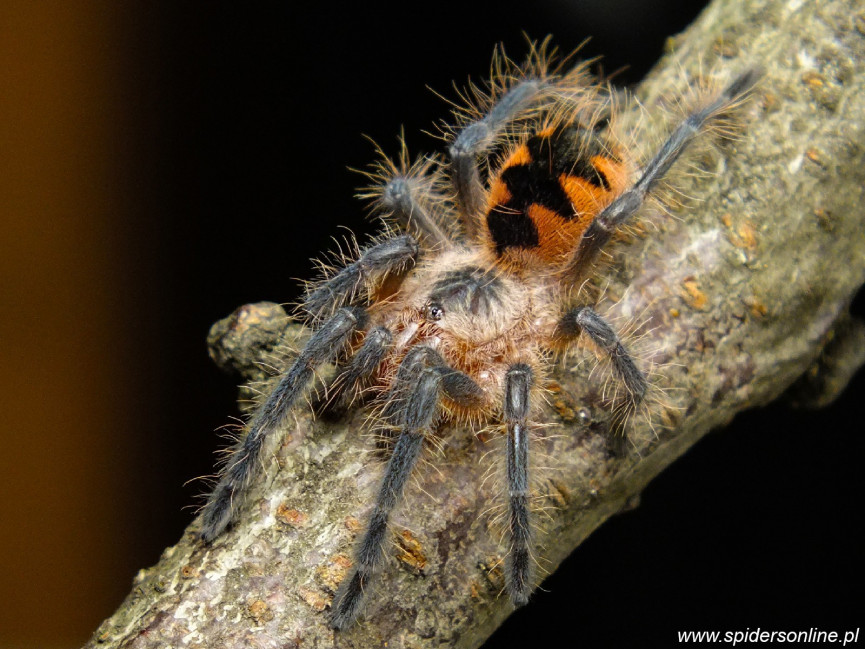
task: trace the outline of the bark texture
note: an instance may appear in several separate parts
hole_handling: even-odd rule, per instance
[[[671,91],[702,70],[720,70],[726,79],[752,65],[766,73],[743,117],[740,138],[691,160],[714,173],[682,180],[684,194],[701,197],[670,218],[655,219],[660,231],[618,244],[599,311],[637,330],[643,362],[656,366],[651,415],[637,417],[626,458],[612,458],[601,435],[607,416],[591,363],[565,363],[559,370],[533,444],[536,504],[549,512],[534,535],[544,570],[552,571],[588,535],[709,430],[725,424],[741,410],[770,402],[805,374],[810,402],[820,404],[839,390],[863,359],[863,327],[846,316],[849,303],[865,276],[865,17],[848,1],[719,0],[711,5],[688,31],[670,41],[670,52],[638,90],[653,134],[667,127],[653,122]],[[484,480],[485,469],[501,470],[491,458],[504,456],[499,435],[482,439],[465,430],[449,430],[419,475],[394,519],[394,556],[369,594],[363,618],[353,629],[335,635],[327,626],[326,614],[335,589],[350,566],[352,547],[381,475],[372,440],[360,434],[366,414],[354,410],[338,421],[314,421],[308,409],[300,409],[276,446],[266,479],[254,487],[237,526],[208,547],[196,540],[196,522],[154,567],[140,571],[128,599],[95,633],[87,647],[442,647],[477,647],[513,609],[502,592],[499,479]],[[306,335],[271,304],[246,306],[214,330],[213,353],[254,378],[257,359],[270,359],[291,340]]]

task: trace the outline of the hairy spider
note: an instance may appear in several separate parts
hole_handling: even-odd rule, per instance
[[[501,423],[506,430],[509,549],[505,569],[507,591],[516,606],[527,603],[532,587],[528,462],[528,429],[535,403],[555,356],[579,343],[607,356],[622,387],[612,404],[611,435],[625,436],[627,418],[644,400],[649,383],[612,326],[593,307],[596,295],[585,287],[601,252],[619,227],[633,220],[669,170],[694,138],[749,91],[758,74],[747,70],[720,91],[704,98],[641,168],[614,134],[614,92],[591,81],[584,64],[567,73],[551,67],[543,45],[533,48],[527,64],[518,68],[503,57],[496,59],[488,94],[476,93],[474,107],[456,110],[459,125],[448,132],[448,160],[430,158],[410,165],[404,152],[398,163],[382,162],[371,175],[377,185],[369,192],[385,215],[387,232],[358,253],[357,258],[310,287],[300,308],[316,331],[247,424],[245,435],[237,442],[204,509],[201,538],[210,543],[232,522],[246,491],[260,470],[264,445],[308,387],[318,365],[338,358],[342,365],[329,393],[345,405],[362,391],[371,391],[379,406],[374,415],[378,424],[398,433],[371,515],[356,550],[354,567],[335,594],[330,619],[333,628],[345,629],[360,612],[365,589],[381,560],[390,518],[430,432],[447,423]]]

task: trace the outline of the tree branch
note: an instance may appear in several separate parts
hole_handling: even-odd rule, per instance
[[[708,431],[727,423],[738,411],[772,401],[805,373],[810,402],[818,403],[839,390],[863,359],[863,327],[846,316],[851,298],[865,277],[865,66],[865,26],[844,1],[804,2],[794,11],[787,2],[772,0],[726,0],[713,3],[687,32],[671,41],[671,50],[637,92],[651,120],[683,74],[694,79],[701,65],[733,74],[758,63],[765,72],[740,138],[700,163],[717,165],[717,175],[683,180],[683,192],[702,200],[661,223],[659,233],[620,244],[601,308],[611,318],[640,324],[641,342],[658,367],[657,400],[650,417],[637,417],[627,458],[611,458],[597,429],[607,416],[587,364],[557,371],[544,427],[538,427],[533,451],[545,457],[535,490],[550,516],[534,534],[544,569],[551,571],[587,536]],[[497,435],[486,443],[466,430],[447,430],[435,467],[423,471],[394,521],[397,560],[384,568],[359,624],[335,637],[326,622],[326,610],[349,565],[354,540],[379,478],[379,463],[372,462],[370,440],[361,435],[365,414],[354,410],[339,422],[314,421],[309,411],[300,409],[274,454],[267,480],[254,487],[236,528],[207,547],[196,540],[196,522],[154,567],[141,571],[127,600],[96,632],[87,647],[396,646],[478,646],[512,610],[502,591],[500,526],[489,510],[501,501],[498,488],[477,467],[482,456],[503,456]],[[211,347],[223,360],[254,377],[258,361],[305,333],[268,305],[251,305],[218,326]]]

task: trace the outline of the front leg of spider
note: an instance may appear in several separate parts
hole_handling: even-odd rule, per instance
[[[421,452],[425,437],[434,424],[441,396],[445,396],[468,407],[476,406],[483,399],[483,392],[475,382],[463,373],[446,366],[440,355],[429,347],[420,346],[412,349],[403,360],[399,369],[406,384],[409,376],[415,379],[408,385],[394,385],[401,394],[389,394],[389,401],[402,400],[399,415],[401,431],[387,466],[369,522],[356,552],[354,568],[339,587],[333,602],[330,623],[334,629],[345,629],[353,622],[361,608],[365,589],[381,561],[388,523],[391,513],[401,498],[404,488]]]
[[[360,288],[372,289],[387,275],[399,272],[414,265],[418,257],[419,249],[417,241],[410,234],[403,234],[383,241],[366,249],[356,261],[347,265],[312,290],[307,293],[302,305],[303,309],[313,321],[354,300]]]
[[[313,378],[315,368],[335,358],[344,350],[354,334],[366,325],[366,311],[358,307],[345,307],[338,310],[321,324],[273,391],[248,423],[246,435],[233,446],[216,486],[203,509],[201,537],[208,544],[221,534],[234,519],[247,489],[263,465],[263,453],[268,436],[284,421],[286,415],[304,393]],[[409,235],[401,235],[371,246],[354,262],[343,268],[308,294],[304,307],[314,320],[331,313],[339,306],[351,302],[362,286],[373,287],[384,277],[414,264],[418,254],[418,243]]]
[[[201,537],[206,542],[210,542],[222,533],[235,516],[237,507],[262,462],[262,454],[267,437],[276,429],[311,381],[316,367],[336,356],[344,347],[355,331],[363,327],[366,317],[364,310],[352,307],[340,309],[315,332],[290,368],[283,376],[276,387],[250,421],[246,435],[233,448],[228,462],[203,511]]]

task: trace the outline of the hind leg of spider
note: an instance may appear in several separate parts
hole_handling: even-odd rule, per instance
[[[582,333],[586,334],[595,346],[609,356],[614,372],[624,385],[626,391],[613,405],[610,433],[611,450],[618,456],[624,453],[624,444],[627,438],[625,428],[628,418],[642,403],[648,389],[648,383],[646,377],[638,367],[612,327],[602,316],[589,307],[581,307],[570,310],[560,321],[558,327],[559,334],[564,340],[575,339]]]
[[[341,308],[313,334],[290,368],[282,377],[276,387],[252,418],[247,427],[247,433],[234,447],[217,484],[203,510],[201,537],[205,542],[212,542],[233,520],[238,505],[242,500],[246,489],[262,464],[262,455],[267,437],[277,428],[311,381],[316,367],[338,355],[355,332],[364,325],[366,314],[364,310],[356,307]]]
[[[511,546],[506,562],[506,584],[511,600],[516,607],[527,604],[531,592],[530,519],[528,504],[528,433],[526,423],[529,411],[529,396],[533,381],[532,371],[528,365],[519,363],[510,367],[506,376],[504,403],[504,416],[507,429],[507,476],[509,500],[509,531]]]
[[[419,252],[418,242],[410,235],[404,234],[380,242],[365,249],[356,261],[345,266],[335,274],[308,292],[302,303],[302,307],[314,322],[327,315],[336,308],[350,303],[363,286],[373,287],[387,275],[400,272],[416,262]]]
[[[399,369],[417,376],[406,396],[401,411],[401,432],[386,468],[373,511],[365,532],[356,551],[355,567],[339,587],[333,602],[330,623],[334,629],[344,629],[350,625],[360,611],[365,589],[381,560],[390,515],[400,499],[407,481],[420,454],[425,436],[433,424],[441,396],[445,396],[467,407],[479,406],[483,398],[483,391],[470,377],[445,365],[440,356],[432,348],[418,347],[407,354]]]
[[[590,268],[600,251],[618,227],[629,220],[642,206],[650,193],[706,125],[750,92],[760,75],[758,70],[751,69],[738,76],[708,104],[688,116],[670,135],[646,165],[642,174],[632,187],[613,200],[592,222],[583,235],[579,245],[567,267],[567,273],[572,282],[580,282],[586,277]]]
[[[535,103],[546,86],[545,80],[541,78],[526,78],[510,89],[497,101],[483,118],[469,124],[458,133],[449,149],[451,160],[451,175],[456,195],[459,214],[464,229],[468,238],[474,238],[478,232],[480,215],[485,205],[486,195],[481,182],[481,176],[478,167],[478,157],[489,151],[496,143],[509,124]]]

